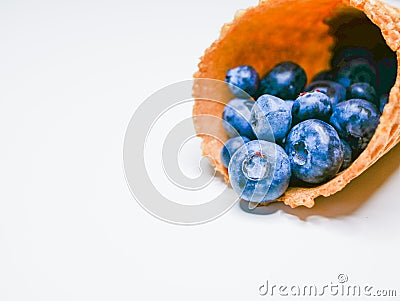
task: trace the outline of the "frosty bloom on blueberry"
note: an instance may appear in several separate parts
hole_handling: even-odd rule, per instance
[[[293,128],[288,135],[285,148],[291,162],[292,174],[297,178],[305,182],[312,183],[321,183],[335,176],[342,164],[343,160],[343,148],[339,136],[333,127],[323,121],[315,119],[310,119],[300,123]]]
[[[223,123],[224,128],[228,136],[232,137],[240,135],[245,136],[251,139],[255,137],[250,123],[250,117],[252,108],[254,104],[254,101],[246,99],[237,98],[228,102],[224,109],[222,116],[224,122]]]
[[[251,111],[251,123],[253,130],[259,140],[260,139],[275,142],[281,142],[287,134],[291,126],[292,118],[290,107],[284,100],[274,96],[266,94],[258,98]]]
[[[243,199],[247,201],[260,203],[272,201],[282,195],[286,190],[289,184],[291,172],[290,169],[290,163],[288,157],[284,151],[279,145],[269,142],[261,140],[254,140],[244,145],[236,151],[232,158],[228,168],[231,184],[236,193]]]
[[[259,84],[259,78],[258,74],[254,68],[248,65],[244,65],[228,70],[227,72],[225,80],[229,85],[230,90],[236,97],[246,98],[247,96],[243,91],[249,95],[253,97],[256,92],[258,88]]]
[[[285,100],[285,102],[291,112],[294,102],[294,100]]]
[[[292,107],[292,114],[293,118],[296,122],[303,121],[309,119],[316,118],[314,119],[328,120],[332,112],[332,108],[331,103],[327,95],[323,93],[319,92],[311,92],[309,93],[305,93],[299,96],[295,101]]]

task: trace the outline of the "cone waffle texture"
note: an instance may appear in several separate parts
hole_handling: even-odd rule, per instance
[[[227,69],[246,64],[255,67],[259,74],[263,75],[276,64],[282,61],[291,60],[302,66],[310,78],[320,70],[329,69],[330,52],[336,40],[329,33],[330,29],[326,21],[342,11],[351,8],[360,10],[375,24],[379,27],[387,45],[395,52],[399,62],[400,34],[400,10],[376,0],[267,0],[254,7],[238,12],[232,22],[223,26],[219,38],[206,51],[199,64],[195,78],[207,78],[224,80]],[[303,206],[310,207],[314,206],[314,199],[319,196],[329,196],[343,189],[350,181],[358,176],[398,143],[400,139],[400,77],[398,68],[396,82],[391,90],[388,103],[385,108],[376,131],[368,146],[353,164],[328,182],[314,188],[290,187],[278,200],[292,207]],[[211,84],[195,80],[193,95],[196,100],[193,110],[194,125],[197,133],[203,140],[202,147],[203,155],[209,157],[211,162],[229,183],[228,173],[220,159],[220,152],[224,142],[206,135],[209,126],[196,117],[200,115],[211,115],[221,118],[225,104],[206,101],[201,99],[228,100],[226,89],[217,89]],[[228,139],[220,122],[213,130],[224,140]]]

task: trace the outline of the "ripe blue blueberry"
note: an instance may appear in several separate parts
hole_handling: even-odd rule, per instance
[[[314,75],[310,82],[313,82],[322,80],[326,80],[333,81],[335,79],[335,75],[333,70],[323,70]]]
[[[305,182],[310,183],[318,184],[330,179],[335,176],[342,164],[343,160],[343,151],[341,142],[337,133],[333,127],[323,121],[315,119],[310,119],[300,123],[293,127],[287,137],[285,148],[290,160],[292,173],[295,177]]]
[[[345,140],[341,139],[343,149],[344,153],[344,157],[343,162],[340,168],[340,172],[341,171],[349,167],[353,161],[352,158],[352,150],[350,146]]]
[[[380,113],[374,104],[362,99],[352,99],[340,103],[336,106],[330,119],[330,122],[337,131],[342,139],[349,143],[353,151],[353,156],[356,156],[365,149],[374,134],[379,123]]]
[[[226,74],[225,80],[229,85],[230,90],[235,96],[243,98],[248,98],[248,95],[253,96],[257,90],[259,85],[259,78],[258,74],[254,68],[247,65],[242,65],[244,66],[239,66],[235,68],[229,69]]]
[[[389,94],[382,94],[379,99],[379,109],[382,114],[384,109],[384,108],[388,102],[389,98]]]
[[[373,60],[373,55],[371,51],[366,48],[360,47],[345,47],[335,51],[331,59],[331,65],[334,69],[335,68],[339,67],[345,63],[351,60],[359,58],[363,58],[368,60],[371,61]]]
[[[239,135],[248,137],[250,139],[254,139],[254,134],[251,126],[250,119],[251,111],[254,104],[254,101],[247,99],[243,99],[235,98],[227,103],[224,109],[222,116],[223,120],[224,120],[223,125],[225,130],[229,137],[233,137]]]
[[[349,99],[364,99],[374,104],[377,104],[377,98],[375,89],[370,84],[366,83],[360,83],[355,83],[348,87],[347,90],[346,98]]]
[[[304,69],[295,63],[291,62],[282,62],[273,67],[273,69],[260,81],[259,95],[266,94],[270,94],[279,97],[283,99],[295,99],[298,95],[303,89],[307,81],[306,73],[305,73]]]
[[[274,142],[281,142],[287,134],[291,127],[292,119],[291,111],[285,101],[277,97],[266,94],[258,98],[252,109],[250,118],[254,133],[255,133],[258,139]]]
[[[229,164],[231,158],[236,151],[242,146],[246,143],[250,141],[247,137],[242,136],[238,136],[230,139],[226,141],[221,151],[220,157],[223,164],[227,169]]]
[[[319,80],[321,81],[316,81],[311,83],[310,85],[305,88],[305,92],[312,92],[316,91],[321,92],[325,94],[329,97],[332,107],[333,106],[342,101],[346,99],[346,89],[340,84],[333,81],[325,80]]]
[[[326,94],[319,92],[307,92],[300,95],[295,101],[292,108],[292,115],[293,119],[297,122],[309,119],[314,119],[328,120],[332,112],[332,108],[330,100]]]
[[[281,196],[286,190],[289,184],[291,175],[290,164],[288,157],[284,151],[279,145],[269,142],[261,140],[254,140],[247,143],[236,151],[232,158],[228,168],[228,171],[231,184],[236,193],[244,200],[252,202],[269,202]]]
[[[376,81],[376,71],[374,66],[367,59],[361,58],[356,58],[358,59],[353,59],[344,63],[340,67],[337,72],[336,81],[343,85],[346,88],[354,83],[361,82],[366,82],[375,87]]]

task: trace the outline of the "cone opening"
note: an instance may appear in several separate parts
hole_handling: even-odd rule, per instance
[[[384,93],[388,93],[395,83],[397,72],[397,57],[395,52],[390,49],[382,35],[380,28],[376,25],[372,23],[365,13],[357,9],[349,7],[345,7],[336,11],[334,15],[325,19],[324,22],[329,26],[329,30],[328,34],[334,38],[334,43],[330,50],[333,54],[337,54],[347,47],[358,47],[368,49],[373,55],[373,61],[377,70],[378,80],[375,87],[377,91],[377,97]],[[333,55],[330,60],[331,64],[335,59],[335,55]],[[394,65],[394,70],[388,70]]]

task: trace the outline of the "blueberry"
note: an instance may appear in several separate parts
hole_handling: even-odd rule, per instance
[[[239,135],[248,137],[250,139],[254,139],[254,134],[251,126],[250,119],[251,111],[254,104],[254,101],[246,99],[241,99],[237,98],[228,102],[224,109],[222,116],[223,120],[224,120],[223,124],[224,128],[230,138]]]
[[[253,67],[246,65],[242,65],[244,66],[239,66],[235,68],[229,69],[226,74],[225,80],[229,85],[230,90],[234,95],[238,97],[247,98],[248,95],[253,96],[257,90],[259,85],[259,77],[256,71]]]
[[[332,68],[336,68],[351,60],[358,58],[363,58],[368,60],[371,61],[373,60],[373,55],[369,49],[361,47],[345,47],[335,51],[331,59],[331,64]]]
[[[352,99],[340,103],[336,106],[330,119],[330,123],[334,126],[342,139],[349,143],[353,151],[353,156],[357,156],[360,152],[364,150],[372,137],[379,123],[380,113],[374,104],[362,99]]]
[[[238,136],[230,139],[226,141],[221,151],[220,157],[222,162],[225,167],[228,167],[231,158],[236,151],[242,146],[246,143],[250,141],[247,137],[242,136]]]
[[[337,72],[336,81],[343,85],[346,88],[354,83],[361,82],[366,82],[375,87],[376,79],[376,72],[375,68],[367,59],[361,58],[356,58],[358,59],[353,59],[344,63],[340,67]]]
[[[333,81],[335,79],[335,75],[333,70],[325,70],[318,72],[311,80],[311,82],[313,82],[321,80],[328,80]]]
[[[364,99],[374,104],[378,103],[376,98],[377,98],[375,89],[370,84],[366,83],[355,83],[353,84],[347,88],[346,98],[349,99]]]
[[[341,142],[337,133],[333,127],[327,123],[323,121],[315,119],[310,119],[300,123],[293,127],[287,137],[285,146],[291,165],[292,174],[297,178],[305,182],[310,183],[318,184],[330,179],[335,176],[343,162],[343,151]]]
[[[379,93],[380,94],[389,93],[391,89],[395,83],[397,74],[397,59],[395,53],[391,56],[382,58],[382,59],[377,62],[378,78],[377,89]]]
[[[251,118],[250,118],[253,130],[259,140],[260,139],[275,142],[281,142],[287,134],[291,127],[292,119],[291,111],[285,101],[277,97],[266,94],[258,98],[251,112]]]
[[[332,112],[332,108],[330,100],[326,94],[319,92],[306,92],[298,97],[294,103],[292,109],[292,115],[293,119],[297,122],[309,119],[316,118],[314,119],[328,120]]]
[[[247,143],[236,151],[231,160],[228,170],[230,181],[233,188],[244,200],[254,202],[266,202],[271,201],[281,196],[286,190],[289,184],[291,174],[289,158],[280,146],[273,143],[261,140],[254,140]]]
[[[350,146],[345,140],[341,139],[343,149],[344,153],[344,157],[343,162],[341,166],[340,171],[341,171],[349,167],[353,161],[352,158],[352,150]]]
[[[384,109],[384,108],[388,102],[389,98],[389,94],[382,94],[379,99],[379,109],[382,114]]]
[[[298,95],[303,89],[307,81],[306,73],[300,66],[295,63],[291,62],[282,62],[273,67],[273,69],[260,81],[259,95],[266,94],[270,94],[279,97],[283,99],[295,99]]]
[[[332,107],[333,106],[342,101],[345,100],[346,96],[346,89],[340,84],[333,81],[323,80],[313,82],[308,86],[305,89],[306,92],[311,92],[316,91],[321,92],[325,94],[329,97]]]

